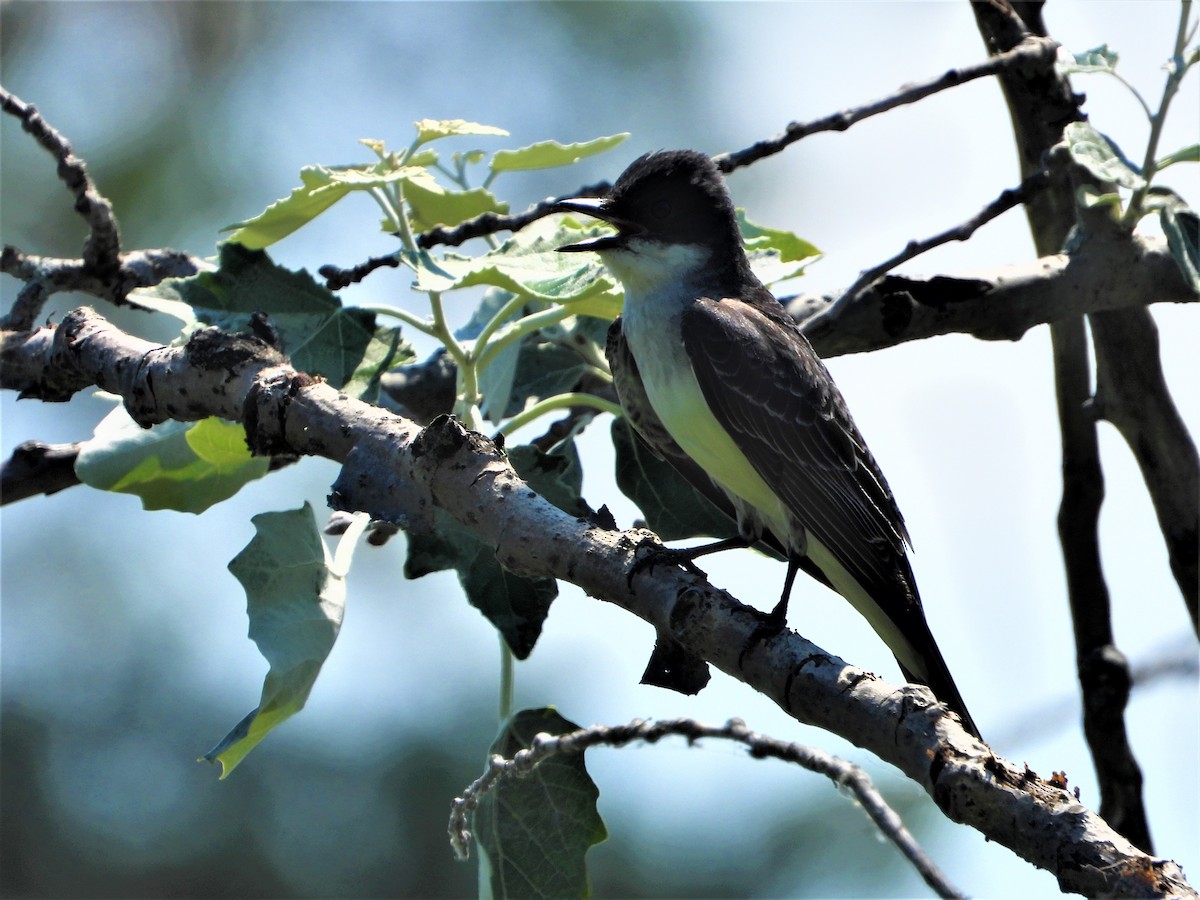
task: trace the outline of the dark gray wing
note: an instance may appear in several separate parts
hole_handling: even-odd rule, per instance
[[[771,304],[702,298],[682,314],[683,341],[701,390],[713,412],[760,475],[782,499],[796,521],[827,548],[902,631],[924,662],[925,672],[917,674],[901,663],[906,678],[929,685],[938,697],[959,712],[970,731],[977,732],[925,620],[906,550],[909,536],[888,484],[852,419],[839,390],[814,350],[782,308]]]
[[[776,491],[798,523],[824,544],[872,597],[911,594],[909,603],[916,600],[905,550],[907,535],[903,520],[883,476],[851,418],[841,393],[807,340],[781,311],[777,317],[764,308],[734,300],[701,299],[689,307],[682,317],[683,342],[703,394],[713,412],[765,481]]]
[[[732,520],[736,522],[736,512],[726,493],[676,443],[653,409],[644,388],[637,364],[623,336],[622,320],[619,316],[609,328],[605,351],[614,380],[614,386],[626,417],[636,434],[651,450],[655,455],[667,462],[696,490]],[[787,558],[788,554],[782,542],[766,530],[759,540],[782,558]],[[828,582],[821,571],[807,562],[801,566],[810,575],[828,586]]]

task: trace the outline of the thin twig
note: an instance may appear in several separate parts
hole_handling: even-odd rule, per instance
[[[820,330],[823,322],[832,321],[865,289],[883,275],[898,266],[938,246],[954,241],[964,241],[970,238],[980,227],[1013,208],[1026,202],[1028,198],[1050,185],[1050,172],[1043,168],[1029,176],[1016,188],[1007,189],[970,219],[958,225],[923,240],[911,240],[903,250],[881,263],[863,272],[841,296],[815,317],[809,325],[810,330]]]
[[[185,253],[167,248],[132,251],[120,254],[117,271],[102,276],[83,259],[67,259],[27,254],[12,246],[5,246],[0,254],[0,271],[27,283],[9,313],[0,319],[0,327],[18,331],[32,328],[47,297],[57,292],[76,291],[137,308],[137,304],[125,299],[133,289],[156,285],[169,278],[189,277],[203,270],[206,264],[200,259]]]
[[[501,231],[518,231],[535,221],[554,212],[554,207],[560,200],[575,197],[602,197],[611,187],[610,182],[601,182],[584,186],[575,191],[558,198],[548,198],[529,208],[526,212],[514,215],[501,215],[493,213],[485,213],[450,229],[436,227],[417,236],[416,241],[418,247],[425,249],[438,245],[457,246],[472,238],[485,236]]]
[[[1056,57],[1058,44],[1046,38],[1030,36],[1025,41],[1010,50],[973,65],[949,70],[939,77],[905,86],[892,94],[868,104],[838,112],[807,123],[792,122],[776,137],[758,142],[743,150],[718,155],[713,159],[721,170],[727,173],[779,152],[791,144],[813,134],[828,131],[844,131],[862,120],[923,99],[933,94],[979,78],[991,76],[1016,66],[1051,67]]]
[[[34,106],[25,102],[0,86],[0,108],[21,121],[23,129],[58,161],[57,174],[75,197],[75,208],[88,224],[89,232],[83,251],[83,260],[98,276],[113,275],[119,268],[120,241],[118,225],[110,202],[100,194],[87,171],[84,161],[75,156],[68,141],[39,114]]]
[[[722,738],[745,744],[754,758],[777,758],[829,777],[838,787],[849,790],[875,824],[900,850],[927,883],[942,897],[962,897],[919,845],[861,768],[818,749],[795,743],[788,743],[753,732],[740,719],[731,719],[723,726],[709,726],[691,719],[681,718],[659,721],[636,720],[623,726],[598,725],[559,735],[537,734],[529,748],[519,752],[510,760],[494,754],[483,775],[466,788],[462,796],[454,799],[448,829],[452,845],[460,859],[467,859],[471,838],[467,819],[484,794],[509,780],[526,775],[541,762],[557,754],[578,753],[598,745],[618,747],[637,741],[653,743],[669,735],[682,736],[693,742],[702,738]]]
[[[345,269],[331,264],[321,266],[318,270],[319,274],[326,279],[326,287],[332,291],[340,290],[354,283],[359,282],[376,269],[386,267],[394,268],[400,266],[400,257],[394,253],[382,256],[369,258],[364,262],[349,269]]]

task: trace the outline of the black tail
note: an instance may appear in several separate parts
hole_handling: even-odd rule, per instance
[[[901,662],[901,671],[910,683],[922,684],[930,688],[936,697],[959,716],[965,729],[976,737],[982,739],[978,728],[966,707],[966,705],[932,636],[926,628],[927,639],[921,653],[925,664],[926,672],[923,676],[911,671]]]

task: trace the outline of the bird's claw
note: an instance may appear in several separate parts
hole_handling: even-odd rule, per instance
[[[738,668],[741,668],[747,654],[758,645],[772,639],[786,628],[786,610],[777,607],[771,613],[765,614],[759,613],[761,619],[744,645],[739,656]]]
[[[707,575],[694,562],[689,550],[668,548],[652,538],[647,538],[640,543],[635,552],[639,552],[644,548],[649,548],[648,552],[638,556],[631,565],[627,579],[627,585],[632,591],[632,582],[635,576],[644,570],[653,571],[654,567],[661,564],[677,565],[689,573],[706,579]]]

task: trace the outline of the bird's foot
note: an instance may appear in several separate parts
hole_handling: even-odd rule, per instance
[[[698,577],[707,578],[707,574],[694,564],[694,553],[687,549],[675,549],[666,547],[654,538],[646,538],[639,543],[634,553],[639,553],[646,547],[649,551],[637,556],[630,568],[627,578],[627,585],[632,591],[632,582],[634,577],[644,570],[652,571],[658,565],[675,565]]]
[[[786,628],[786,607],[782,604],[767,614],[759,613],[760,621],[745,643],[739,656],[739,669],[743,665],[746,655],[759,645],[764,644],[778,635]]]

